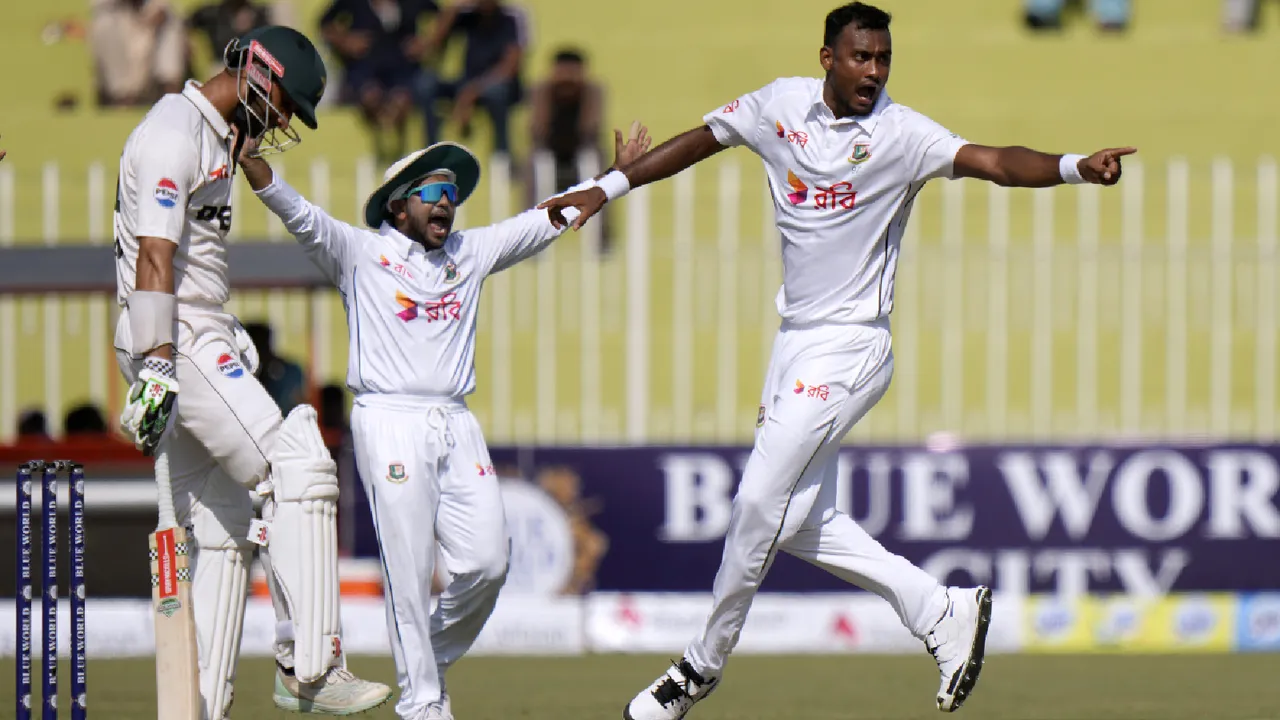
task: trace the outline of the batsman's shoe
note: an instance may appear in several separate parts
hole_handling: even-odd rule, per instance
[[[705,678],[694,670],[686,658],[676,662],[649,687],[636,696],[623,710],[624,720],[678,720],[686,715],[695,703],[709,695],[718,684],[719,678]]]
[[[451,710],[450,702],[446,694],[439,701],[432,703],[422,710],[421,713],[415,716],[416,720],[454,720]]]
[[[306,714],[343,716],[357,714],[371,710],[387,702],[392,697],[392,689],[386,685],[359,679],[344,668],[331,667],[322,679],[314,683],[300,683],[291,670],[278,665],[273,700],[279,709]]]
[[[992,598],[990,589],[984,586],[974,588],[947,588],[947,610],[925,638],[926,649],[935,657],[941,676],[940,686],[936,699],[938,709],[945,712],[953,712],[961,707],[976,685],[983,665],[986,638],[991,616]]]

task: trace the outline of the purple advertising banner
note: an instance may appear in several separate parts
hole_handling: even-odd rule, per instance
[[[1151,446],[1133,447],[1079,446],[978,446],[940,452],[910,447],[848,447],[839,455],[837,505],[888,548],[952,584],[982,583],[1013,592],[1252,590],[1280,588],[1280,497],[1280,446]],[[720,559],[733,496],[749,451],[743,448],[595,448],[493,449],[492,460],[503,477],[520,477],[536,485],[565,510],[577,588],[625,591],[708,591]],[[779,556],[764,584],[765,591],[845,590],[847,584],[786,554]],[[555,553],[554,543],[541,544],[539,523],[524,523],[512,533],[519,551]]]

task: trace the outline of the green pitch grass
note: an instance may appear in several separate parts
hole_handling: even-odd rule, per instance
[[[958,717],[1017,720],[1258,720],[1275,716],[1280,690],[1274,679],[1280,671],[1280,655],[1240,655],[1232,656],[1147,656],[1069,657],[997,656],[989,658],[981,683]],[[791,657],[735,657],[722,687],[690,714],[697,720],[742,720],[790,718],[809,720],[923,720],[941,717],[933,705],[937,669],[923,652],[918,656]],[[622,705],[662,670],[666,657],[602,656],[570,659],[465,658],[449,675],[455,714],[460,720],[597,720],[620,718]],[[149,720],[154,718],[154,664],[151,660],[91,661],[89,669],[90,716],[115,720]],[[271,705],[272,662],[255,658],[241,663],[236,686],[235,716],[241,720],[261,720],[291,717]],[[363,677],[394,683],[391,660],[353,658],[352,669]],[[0,714],[13,706],[12,686],[7,679],[0,687]],[[390,704],[361,718],[395,718]],[[0,662],[0,676],[12,678],[12,658]]]
[[[1143,289],[1141,433],[1174,434],[1207,430],[1210,377],[1210,162],[1219,155],[1236,162],[1233,234],[1244,250],[1231,274],[1238,327],[1232,338],[1230,430],[1237,438],[1256,434],[1252,317],[1260,276],[1251,254],[1256,226],[1253,164],[1259,155],[1280,155],[1280,96],[1267,69],[1280,66],[1274,7],[1264,7],[1264,31],[1253,37],[1224,37],[1218,29],[1218,3],[1178,0],[1138,4],[1130,33],[1105,37],[1081,21],[1059,35],[1033,36],[1020,26],[1020,0],[882,0],[894,19],[895,58],[890,94],[975,142],[1024,145],[1060,152],[1133,144],[1147,170],[1143,244],[1150,254]],[[700,165],[692,197],[697,213],[693,256],[679,258],[672,237],[673,182],[652,189],[650,346],[651,440],[678,442],[750,439],[774,316],[770,312],[777,249],[763,240],[759,163],[743,150]],[[659,141],[698,123],[704,113],[781,75],[815,75],[822,17],[836,0],[649,1],[633,7],[576,0],[536,0],[524,3],[533,18],[527,78],[537,79],[562,42],[584,47],[592,70],[607,86],[607,122],[623,127],[640,117]],[[983,302],[990,283],[981,262],[957,289],[946,283],[955,260],[940,247],[944,231],[959,230],[964,251],[983,251],[988,234],[986,188],[965,180],[964,221],[959,228],[943,228],[941,182],[921,194],[913,220],[921,240],[904,257],[929,275],[901,279],[897,320],[909,311],[919,342],[899,344],[896,385],[860,429],[868,438],[912,440],[933,430],[958,431],[971,437],[1028,436],[1031,399],[1029,299],[1035,288],[1028,264],[1010,259],[1010,347],[1005,430],[988,424]],[[41,243],[41,165],[60,162],[63,194],[58,216],[62,242],[80,242],[88,234],[86,167],[103,162],[110,194],[117,155],[140,111],[100,112],[87,107],[91,58],[84,42],[42,43],[41,30],[50,21],[87,15],[84,0],[49,0],[8,7],[0,36],[0,67],[38,70],[8,73],[0,129],[18,185],[17,242]],[[492,442],[578,440],[586,423],[605,441],[621,439],[625,409],[625,259],[621,250],[600,261],[602,336],[600,418],[581,418],[577,277],[581,243],[572,237],[558,243],[554,261],[563,291],[555,337],[559,364],[553,428],[539,422],[534,363],[541,331],[532,293],[533,264],[509,272],[514,291],[512,416],[494,418],[486,314],[481,315],[476,408]],[[1119,432],[1121,278],[1113,265],[1099,278],[1098,415],[1076,412],[1078,278],[1069,261],[1053,269],[1053,436],[1100,437]],[[1164,269],[1158,256],[1166,238],[1164,167],[1175,156],[1190,161],[1188,262],[1187,409],[1167,424],[1164,400]],[[741,173],[739,288],[732,317],[737,329],[736,426],[727,438],[716,429],[718,301],[714,283],[720,264],[715,217],[718,162],[735,161]],[[323,155],[331,168],[330,210],[344,221],[357,218],[356,159],[372,148],[350,110],[323,111],[320,129],[277,162],[300,191],[310,194],[309,163]],[[304,361],[310,354],[305,298],[245,292],[234,309],[246,320],[273,319],[281,354]],[[671,319],[678,312],[694,317],[693,421],[688,434],[676,434]],[[38,298],[19,307],[19,343],[32,351],[20,359],[18,402],[23,408],[43,404],[44,361],[37,352],[45,326]],[[943,413],[943,344],[951,307],[964,307],[961,358],[959,418]],[[329,297],[330,335],[317,382],[341,382],[346,362],[345,330],[337,298]],[[1016,190],[1011,196],[1010,249],[1025,254],[1032,242],[1031,193]],[[1070,254],[1078,233],[1072,188],[1061,190],[1055,208],[1055,248]],[[1101,193],[1101,252],[1115,252],[1122,238],[1119,191]],[[243,191],[232,231],[242,238],[261,238],[268,228],[267,214]],[[88,338],[82,314],[62,323],[65,358],[86,358]],[[677,266],[690,267],[701,285],[688,308],[674,307],[671,280]],[[88,386],[82,362],[63,362],[64,406],[84,400]],[[295,24],[313,34],[323,0],[295,1]],[[489,221],[492,198],[483,186],[465,210],[470,225]],[[912,421],[897,414],[906,373],[919,374]],[[80,95],[82,106],[69,114],[53,111],[53,99],[65,90]],[[470,143],[487,152],[489,133],[481,118]],[[527,147],[523,114],[512,125],[518,153]],[[110,202],[97,209],[101,228],[110,228]],[[525,207],[529,198],[513,192],[510,209]]]

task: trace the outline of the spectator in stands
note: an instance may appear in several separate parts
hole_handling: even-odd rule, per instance
[[[188,18],[189,28],[207,39],[210,47],[212,67],[206,74],[213,75],[224,67],[223,53],[230,41],[253,29],[272,24],[272,14],[268,8],[248,0],[220,0],[197,7]]]
[[[445,81],[432,71],[423,73],[419,96],[425,116],[428,145],[439,142],[442,124],[435,105],[441,100],[453,101],[451,121],[458,126],[461,137],[469,137],[471,118],[477,105],[484,108],[492,120],[494,151],[510,157],[508,124],[510,111],[522,99],[523,91],[520,75],[524,50],[527,46],[527,23],[522,10],[497,0],[479,0],[478,2],[449,6],[443,10],[427,46],[428,56],[439,56],[451,38],[460,35],[465,39],[463,71],[459,78]]]
[[[249,323],[244,326],[259,355],[259,363],[255,375],[275,401],[285,417],[295,406],[307,402],[306,378],[301,366],[276,354],[273,343],[273,334],[270,326],[264,323]]]
[[[389,163],[405,154],[407,120],[413,105],[413,92],[419,81],[420,67],[428,43],[420,32],[420,22],[439,10],[434,0],[333,0],[321,18],[320,26],[323,37],[337,56],[343,69],[343,78],[339,94],[339,103],[359,106],[364,120],[372,132],[376,154],[380,163]]]
[[[1259,12],[1260,0],[1223,0],[1222,9],[1222,19],[1223,27],[1227,32],[1238,33],[1249,32],[1257,30],[1259,26]]]
[[[182,20],[164,0],[92,0],[92,14],[90,37],[95,63],[98,103],[103,106],[147,106],[166,93],[180,92],[187,73],[187,47]]]
[[[327,430],[334,430],[346,432],[348,428],[345,393],[344,389],[341,385],[330,384],[322,387],[320,391],[318,414],[320,428]]]
[[[50,440],[47,427],[46,416],[40,409],[30,409],[20,415],[18,426],[18,435],[20,439],[25,441],[40,440]]]
[[[565,190],[583,179],[579,170],[579,156],[585,153],[594,156],[594,169],[587,173],[588,178],[603,169],[606,163],[600,146],[603,109],[603,87],[588,75],[585,56],[578,49],[565,47],[554,54],[550,76],[533,88],[530,95],[532,114],[531,125],[532,147],[535,154],[546,153],[554,159],[553,187],[537,187],[537,181],[528,183],[530,205],[548,196]],[[611,234],[609,216],[601,216],[604,249],[608,248]]]
[[[64,424],[66,435],[99,435],[106,434],[108,430],[107,424],[100,410],[90,402],[75,407],[67,413]]]
[[[531,93],[532,118],[531,122],[532,146],[535,151],[548,151],[555,160],[554,188],[539,189],[540,198],[561,191],[579,182],[578,157],[580,153],[587,152],[602,158],[599,142],[602,117],[602,88],[587,76],[585,57],[575,49],[564,48],[555,53],[549,78],[535,86]]]
[[[1033,30],[1058,30],[1062,28],[1064,12],[1069,4],[1078,5],[1086,0],[1024,0],[1025,20],[1027,27]],[[1131,0],[1088,0],[1089,10],[1101,30],[1115,32],[1122,31],[1127,28],[1131,15]]]

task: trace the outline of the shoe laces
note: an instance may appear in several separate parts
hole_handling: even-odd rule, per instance
[[[356,676],[345,668],[336,666],[330,669],[326,676],[326,681],[330,683],[338,682],[343,683],[353,682],[357,680]]]
[[[672,665],[681,679],[677,680],[670,672],[666,673],[662,681],[654,691],[653,695],[660,705],[667,707],[674,703],[693,700],[692,693],[699,687],[707,683],[693,669],[687,660],[676,661],[672,660]]]

